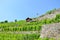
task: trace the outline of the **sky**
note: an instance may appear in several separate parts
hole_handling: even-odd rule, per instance
[[[8,20],[9,21],[14,21],[15,19],[19,20],[23,20],[27,18],[28,17],[32,18],[37,17],[37,12],[39,17],[41,15],[43,14],[49,10],[51,10],[55,8],[60,8],[60,0],[0,0],[0,21]]]

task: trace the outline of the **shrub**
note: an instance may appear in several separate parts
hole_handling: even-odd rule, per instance
[[[3,22],[8,23],[8,21],[6,20]]]

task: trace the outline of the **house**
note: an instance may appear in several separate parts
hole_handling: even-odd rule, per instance
[[[31,22],[32,20],[32,19],[28,17],[27,19],[26,17],[26,22]]]

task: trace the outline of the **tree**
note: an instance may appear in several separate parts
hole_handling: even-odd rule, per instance
[[[3,22],[8,23],[8,21],[6,20]]]
[[[0,23],[4,23],[5,22],[0,22]]]
[[[17,22],[17,19],[15,19],[15,22]]]

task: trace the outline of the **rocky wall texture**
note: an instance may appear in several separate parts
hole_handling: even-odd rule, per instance
[[[47,37],[50,38],[56,38],[56,39],[60,38],[60,23],[54,23],[52,24],[43,25],[42,28],[42,29],[40,33],[40,37],[43,38]]]

